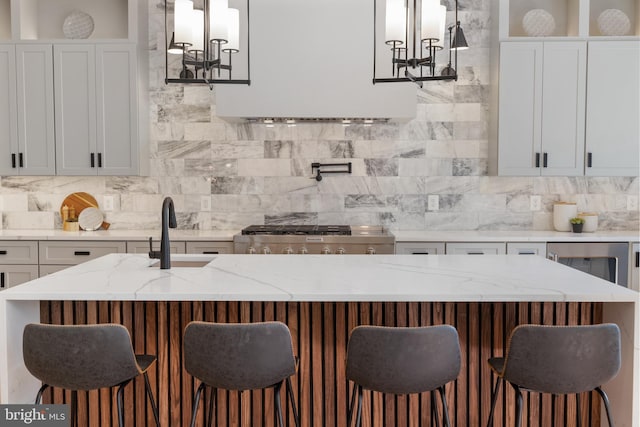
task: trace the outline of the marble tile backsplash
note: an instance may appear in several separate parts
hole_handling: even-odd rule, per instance
[[[416,91],[418,102],[416,118],[410,122],[345,126],[331,123],[265,126],[261,124],[229,123],[216,116],[215,93],[207,87],[164,85],[163,2],[149,1],[149,135],[149,177],[44,177],[0,176],[0,206],[3,229],[49,229],[61,227],[59,208],[65,196],[78,190],[93,194],[101,205],[104,196],[114,197],[114,211],[104,212],[113,229],[147,229],[160,227],[160,205],[167,194],[174,199],[180,229],[238,229],[251,224],[360,224],[383,225],[396,230],[551,230],[554,201],[575,201],[580,211],[598,212],[600,230],[638,230],[639,210],[627,210],[628,197],[637,199],[640,189],[639,177],[489,177],[489,147],[490,57],[489,53],[490,1],[462,2],[460,15],[471,49],[461,52],[458,82],[429,82]],[[313,180],[311,162],[352,162],[352,175],[326,175],[322,181]],[[534,195],[541,196],[542,210],[530,211],[530,199]],[[428,195],[439,195],[439,210],[429,210]]]

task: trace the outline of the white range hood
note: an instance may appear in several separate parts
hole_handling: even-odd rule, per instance
[[[250,74],[251,82],[249,86],[220,84],[215,87],[217,116],[230,119],[273,118],[318,119],[361,118],[409,120],[416,115],[417,90],[413,83],[373,83],[373,2],[369,0],[250,0]],[[378,23],[384,25],[383,14],[378,10]],[[378,6],[384,9],[384,1]]]

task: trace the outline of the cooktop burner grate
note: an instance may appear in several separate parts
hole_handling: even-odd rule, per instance
[[[346,225],[252,225],[242,230],[241,234],[246,235],[351,235],[351,227]]]

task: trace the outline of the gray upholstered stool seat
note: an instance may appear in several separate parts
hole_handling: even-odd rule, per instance
[[[293,353],[292,340],[288,327],[281,322],[239,323],[232,324],[201,322],[196,321],[188,324],[184,332],[184,362],[186,371],[201,381],[196,393],[192,410],[191,427],[195,425],[197,411],[201,393],[207,385],[213,389],[209,398],[208,425],[212,425],[216,389],[237,390],[237,391],[273,388],[275,411],[279,425],[284,426],[280,398],[281,384],[286,383],[286,397],[291,401],[295,424],[299,427],[299,419],[291,385],[291,378],[296,372],[296,360]]]
[[[76,415],[77,391],[118,386],[117,397],[119,427],[124,427],[123,392],[125,386],[138,375],[144,375],[146,393],[151,403],[156,423],[159,427],[158,412],[148,379],[148,369],[156,360],[156,356],[146,355],[135,355],[128,330],[124,326],[115,324],[73,325],[28,324],[23,331],[23,356],[25,365],[31,374],[43,382],[36,398],[36,403],[40,402],[44,390],[50,386],[71,390],[72,402],[72,422],[77,424]]]
[[[516,425],[521,426],[522,398],[521,389],[543,393],[562,394],[576,394],[596,390],[602,398],[604,403],[609,425],[613,425],[607,396],[600,386],[614,378],[619,371],[621,362],[620,347],[620,331],[616,324],[601,324],[581,326],[560,326],[520,325],[513,330],[509,339],[505,357],[491,358],[488,362],[497,377],[493,393],[492,405],[487,426],[492,426],[494,410],[501,382],[508,381],[516,391]],[[576,412],[577,424],[580,427],[580,407]],[[576,399],[578,406],[580,400]]]
[[[449,325],[421,327],[396,327],[360,326],[353,329],[348,342],[346,376],[354,385],[351,394],[348,416],[349,427],[356,409],[355,426],[361,426],[362,394],[363,389],[392,394],[410,394],[438,390],[442,402],[444,423],[449,427],[450,423],[444,392],[444,386],[457,378],[460,370],[461,358],[459,341],[456,329]],[[431,392],[432,410],[438,425],[436,396]],[[353,407],[357,396],[357,408]]]

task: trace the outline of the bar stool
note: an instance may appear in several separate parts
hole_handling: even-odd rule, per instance
[[[600,324],[599,325],[571,326],[520,325],[513,330],[509,338],[505,357],[490,358],[488,362],[497,377],[493,393],[491,409],[487,425],[492,426],[495,405],[502,381],[508,381],[516,391],[516,426],[521,426],[522,398],[521,389],[543,393],[564,394],[579,393],[596,390],[603,400],[609,425],[613,426],[607,394],[599,387],[616,376],[621,366],[620,341],[620,331],[616,324]],[[576,415],[577,425],[580,426],[580,405],[578,397]]]
[[[71,325],[27,324],[23,330],[23,355],[25,366],[32,375],[44,383],[37,393],[35,404],[39,403],[46,388],[50,386],[71,390],[72,423],[77,424],[77,391],[118,386],[117,397],[118,422],[120,427],[124,427],[124,404],[123,391],[125,386],[140,374],[144,376],[146,392],[152,407],[156,425],[160,426],[158,412],[148,379],[148,369],[156,360],[155,356],[134,354],[129,333],[124,326],[115,324]]]
[[[351,426],[355,400],[357,395],[357,405],[355,423],[356,427],[361,426],[362,395],[363,388],[378,392],[394,394],[409,394],[431,391],[432,412],[437,426],[439,423],[434,392],[437,388],[442,402],[444,424],[450,427],[450,422],[444,392],[444,386],[457,378],[460,370],[461,358],[459,341],[456,329],[449,325],[422,327],[399,327],[359,326],[353,329],[348,342],[346,376],[354,384],[350,400],[347,425]]]
[[[293,353],[291,334],[287,326],[281,322],[242,323],[228,324],[193,321],[186,326],[183,339],[185,368],[188,373],[201,381],[196,393],[192,408],[191,427],[195,426],[196,418],[200,396],[206,386],[213,389],[209,398],[208,419],[208,426],[212,425],[216,389],[234,390],[239,391],[273,388],[275,410],[279,426],[284,427],[280,398],[281,384],[286,383],[286,395],[292,406],[295,424],[299,427],[299,419],[290,379],[296,372],[296,360]]]

